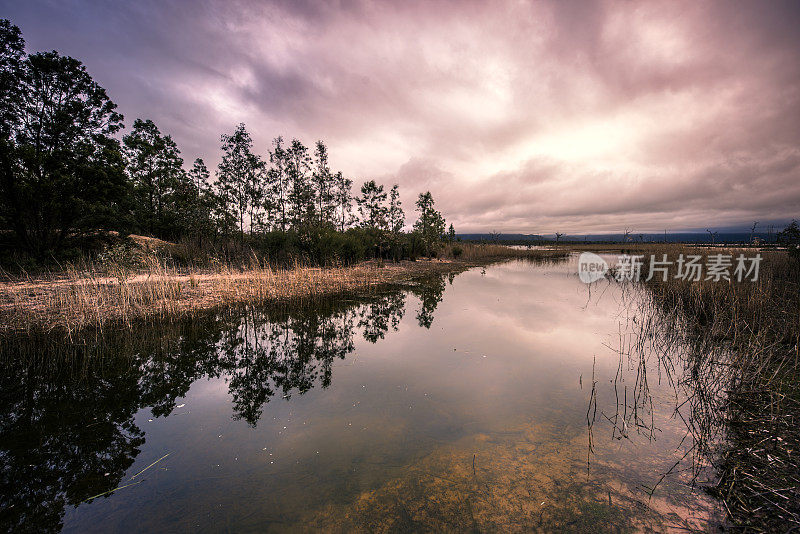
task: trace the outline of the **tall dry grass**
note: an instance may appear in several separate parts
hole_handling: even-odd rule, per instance
[[[644,283],[660,318],[671,318],[673,326],[693,352],[688,362],[689,375],[699,394],[721,387],[725,389],[722,404],[715,407],[723,423],[726,438],[716,462],[720,478],[714,493],[720,497],[734,526],[747,531],[782,531],[800,528],[800,371],[800,262],[783,251],[762,252],[758,281],[687,281],[674,278],[674,270],[666,282],[657,279]],[[741,252],[703,249],[690,251],[684,248],[681,252],[703,255]],[[652,253],[659,259],[664,251],[653,249]],[[721,373],[707,371],[713,367],[723,369]],[[666,252],[671,260],[676,250]],[[751,257],[755,250],[744,254]]]
[[[477,262],[510,259],[524,259],[528,258],[536,260],[542,260],[559,259],[566,258],[571,251],[565,250],[523,249],[513,248],[504,245],[492,244],[464,243],[456,243],[445,246],[443,250],[443,256],[455,260],[470,262]]]
[[[296,264],[291,268],[278,268],[255,256],[242,268],[219,264],[209,269],[186,272],[168,261],[155,255],[148,255],[136,269],[113,263],[85,263],[79,266],[69,266],[63,271],[35,277],[23,276],[0,283],[0,323],[4,330],[23,331],[62,330],[70,334],[78,330],[110,324],[130,326],[136,321],[166,319],[188,315],[196,311],[228,305],[255,302],[308,299],[320,296],[357,291],[369,291],[381,285],[401,284],[426,274],[460,270],[477,264],[517,257],[552,257],[552,253],[532,251],[514,251],[506,247],[464,246],[460,258],[398,263],[366,262],[354,266],[322,268]]]

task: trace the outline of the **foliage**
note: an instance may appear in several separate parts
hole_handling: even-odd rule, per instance
[[[243,240],[245,229],[245,216],[249,215],[251,233],[253,228],[253,224],[257,223],[256,214],[261,204],[265,193],[262,181],[262,174],[264,165],[260,157],[252,152],[253,142],[243,123],[239,124],[232,135],[221,135],[223,156],[218,168],[217,176],[218,180],[219,197],[226,209],[232,212],[239,225],[240,234]]]
[[[430,192],[426,192],[419,195],[416,205],[420,216],[414,226],[414,230],[420,234],[424,243],[427,255],[434,255],[436,252],[436,248],[442,241],[445,230],[445,221],[441,214],[434,207],[434,200]]]
[[[37,258],[42,259],[63,249],[67,242],[97,229],[116,227],[121,220],[121,208],[129,195],[119,143],[113,136],[122,126],[122,116],[115,111],[116,107],[79,61],[53,51],[24,56],[22,39],[17,28],[2,20],[0,24],[0,70],[3,120],[0,153],[0,219],[16,236],[19,244]]]
[[[198,157],[187,171],[177,143],[151,120],[136,119],[121,144],[114,136],[124,126],[115,106],[77,60],[50,52],[26,56],[20,31],[8,21],[0,20],[0,83],[2,123],[0,145],[0,236],[16,235],[15,248],[32,256],[36,261],[61,260],[79,250],[86,253],[88,241],[116,230],[122,235],[135,233],[181,243],[182,262],[194,262],[198,257],[246,260],[253,250],[279,262],[305,261],[320,264],[350,263],[371,258],[396,260],[436,255],[444,236],[445,221],[434,207],[430,191],[422,195],[416,205],[421,217],[410,234],[402,232],[406,223],[397,183],[388,192],[374,180],[364,182],[356,199],[352,192],[353,180],[331,169],[328,146],[318,140],[311,151],[298,138],[286,143],[281,135],[274,139],[265,159],[259,156],[244,123],[220,138],[222,156],[213,182],[204,160]]]
[[[793,220],[785,229],[777,233],[777,242],[788,247],[790,256],[796,260],[800,260],[800,228],[797,221]]]
[[[150,120],[137,119],[134,123],[131,133],[123,137],[124,152],[127,160],[127,170],[133,189],[133,214],[141,229],[150,235],[165,238],[173,237],[181,233],[181,220],[177,215],[177,207],[183,199],[176,198],[182,187],[188,180],[182,168],[183,162],[178,147],[171,137],[162,135],[156,125]]]
[[[373,179],[364,183],[361,189],[361,196],[356,199],[359,211],[362,226],[373,229],[384,230],[388,230],[388,218],[389,210],[385,205],[387,196],[382,185],[378,185]]]

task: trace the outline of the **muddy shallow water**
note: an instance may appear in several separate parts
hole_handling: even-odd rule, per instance
[[[358,531],[600,531],[704,529],[713,524],[719,509],[701,490],[710,473],[692,455],[693,442],[686,429],[685,396],[659,358],[632,359],[624,349],[635,330],[635,295],[603,281],[590,290],[577,279],[575,261],[545,265],[511,262],[428,281],[411,290],[275,310],[253,307],[123,335],[66,344],[48,339],[5,344],[0,412],[1,524],[13,530],[81,532]]]

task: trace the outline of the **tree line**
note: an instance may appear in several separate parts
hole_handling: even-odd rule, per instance
[[[397,184],[388,190],[371,179],[353,193],[353,180],[330,168],[328,147],[320,140],[311,149],[297,139],[275,138],[264,154],[259,154],[244,123],[220,138],[221,161],[213,173],[199,157],[187,170],[178,145],[151,120],[136,119],[128,133],[122,135],[123,119],[104,89],[91,78],[82,62],[54,51],[26,54],[21,30],[4,18],[0,23],[0,116],[0,229],[4,246],[25,251],[38,260],[55,257],[116,231],[123,235],[134,233],[228,251],[259,250],[274,257],[304,257],[313,261],[354,261],[370,257],[401,258],[435,254],[442,240],[456,238],[452,223],[448,231],[429,191],[420,194],[415,206],[418,216],[412,232],[404,233],[405,217]]]

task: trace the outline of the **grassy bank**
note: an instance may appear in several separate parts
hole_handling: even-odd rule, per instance
[[[297,265],[291,268],[277,268],[254,257],[247,266],[219,265],[213,268],[191,269],[179,268],[155,255],[150,255],[141,267],[132,269],[111,263],[92,263],[67,267],[62,271],[32,276],[8,276],[0,285],[0,323],[4,330],[19,331],[61,330],[70,333],[83,329],[114,325],[130,326],[139,320],[159,320],[190,315],[194,312],[233,304],[310,299],[321,296],[357,291],[368,292],[382,286],[406,284],[420,277],[462,270],[469,267],[506,259],[521,258],[545,260],[563,256],[564,252],[515,250],[501,246],[468,244],[446,247],[437,259],[391,262],[368,261],[353,266],[321,268]]]
[[[695,415],[721,420],[725,439],[721,446],[710,451],[719,476],[719,483],[712,491],[722,500],[735,530],[776,532],[800,529],[800,262],[785,252],[763,252],[758,281],[684,281],[670,276],[667,281],[653,280],[645,283],[661,328],[672,329],[690,347],[686,380],[692,383],[699,398],[723,387],[720,413]],[[660,256],[664,252],[674,261],[681,252],[708,256],[709,250],[651,246],[637,253]],[[691,422],[696,438],[702,440],[706,421]],[[709,399],[697,398],[698,407]],[[733,251],[714,250],[713,254]],[[713,402],[704,407],[714,409]]]

